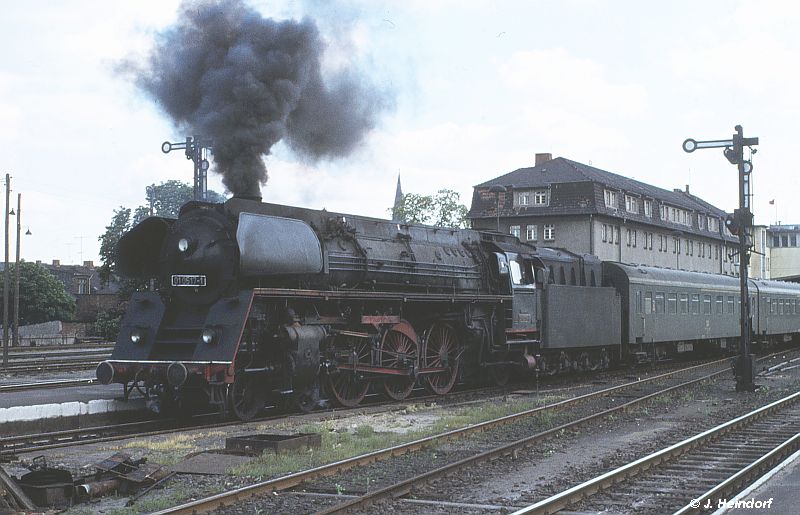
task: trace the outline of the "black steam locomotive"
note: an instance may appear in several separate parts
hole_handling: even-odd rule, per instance
[[[398,400],[406,398],[418,382],[440,395],[449,392],[457,381],[477,382],[487,377],[501,385],[515,368],[545,372],[600,369],[624,358],[667,357],[701,343],[708,348],[731,348],[738,327],[737,278],[599,262],[596,257],[528,245],[507,234],[422,226],[232,198],[223,204],[189,202],[176,219],[149,217],[124,236],[118,246],[118,271],[129,277],[156,280],[159,290],[136,292],[130,300],[112,357],[96,368],[99,381],[125,384],[126,395],[134,387],[163,402],[185,404],[200,398],[241,419],[252,419],[267,402],[286,403],[310,411],[323,396],[343,406],[357,406],[371,388]],[[782,325],[766,317],[761,334],[786,337],[800,330],[799,318],[786,315],[800,312],[800,288],[761,282],[755,291],[754,306],[764,306],[763,292],[773,297]]]

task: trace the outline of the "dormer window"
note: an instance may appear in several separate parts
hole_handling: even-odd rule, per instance
[[[618,193],[616,191],[608,190],[604,190],[604,194],[605,204],[606,207],[614,210],[618,209],[618,196],[617,198]]]
[[[639,213],[639,204],[637,198],[629,195],[625,195],[625,201],[626,211],[630,213],[637,214]]]
[[[549,203],[549,190],[545,189],[534,190],[533,196],[534,205],[539,206],[547,206]]]
[[[519,206],[522,207],[530,205],[531,191],[520,191],[515,194],[514,198],[515,202],[515,206]]]
[[[652,201],[650,200],[644,200],[643,203],[644,211],[644,215],[647,217],[652,217]]]

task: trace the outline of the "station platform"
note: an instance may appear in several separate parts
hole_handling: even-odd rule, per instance
[[[768,473],[735,497],[727,500],[727,506],[715,510],[713,515],[800,515],[800,451],[797,451]]]

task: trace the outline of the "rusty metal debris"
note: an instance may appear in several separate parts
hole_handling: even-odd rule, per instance
[[[48,467],[43,457],[35,458],[29,472],[18,479],[8,475],[0,468],[0,510],[5,509],[4,502],[12,510],[36,511],[38,507],[49,507],[64,508],[80,502],[115,492],[125,494],[146,488],[143,492],[131,499],[132,503],[137,498],[172,476],[159,465],[146,463],[146,459],[133,460],[128,454],[116,453],[94,465],[96,473],[75,479],[69,471],[57,468]]]

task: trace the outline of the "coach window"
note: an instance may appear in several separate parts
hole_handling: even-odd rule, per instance
[[[636,290],[638,291],[635,291],[635,311],[637,314],[641,314],[643,310],[642,309],[642,293],[640,290]]]
[[[711,314],[711,295],[704,295],[703,298],[703,314]]]
[[[734,305],[735,307],[734,301],[734,297],[732,296],[728,296],[727,299],[727,313],[729,314],[733,314],[734,312]]]
[[[554,270],[552,265],[548,267],[549,272],[548,277],[548,281],[550,284],[554,284],[555,282],[555,275]]]
[[[570,284],[573,285],[577,285],[575,270],[576,269],[572,268],[570,270]]]
[[[688,294],[682,293],[681,293],[679,298],[680,308],[680,313],[683,314],[688,314]]]
[[[778,302],[778,315],[783,315],[784,309],[784,301],[783,299],[779,299]]]
[[[725,313],[723,311],[724,307],[724,297],[721,295],[717,295],[715,300],[716,306],[716,315],[721,315]]]
[[[565,273],[563,265],[561,267],[560,265],[559,281],[562,285],[566,284]]]
[[[699,294],[692,294],[691,299],[691,303],[692,305],[691,310],[692,314],[699,314],[700,312],[699,306],[700,304],[700,298]]]
[[[652,313],[653,301],[652,292],[647,292],[645,293],[645,297],[644,310],[645,314],[650,314]]]
[[[677,314],[677,293],[667,293],[667,312],[670,314]]]
[[[591,270],[590,273],[590,285],[591,287],[595,287],[596,285],[595,274],[594,270]]]
[[[664,314],[665,310],[665,294],[662,292],[655,292],[655,314]]]

